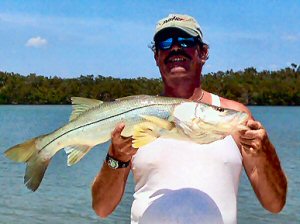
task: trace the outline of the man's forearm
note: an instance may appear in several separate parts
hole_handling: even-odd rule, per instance
[[[113,212],[113,211],[117,206],[121,200],[123,195],[126,183],[130,170],[130,166],[125,168],[117,169],[112,169],[104,162],[100,172],[96,177],[92,185],[92,204],[93,208],[97,214],[101,217],[106,217]]]
[[[287,179],[282,168],[274,147],[269,141],[264,147],[268,147],[268,154],[259,156],[253,159],[255,160],[255,165],[249,174],[248,174],[257,196],[264,207],[271,212],[276,213],[280,212],[285,204],[287,191]]]

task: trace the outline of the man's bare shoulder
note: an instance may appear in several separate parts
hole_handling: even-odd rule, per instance
[[[239,102],[220,97],[221,104],[221,108],[222,107],[235,110],[238,111],[242,111],[248,113],[251,117],[251,111],[243,104]]]

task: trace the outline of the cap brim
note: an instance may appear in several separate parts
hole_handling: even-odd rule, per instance
[[[166,27],[160,30],[154,35],[153,39],[154,41],[162,34],[170,30],[178,30],[182,31],[187,34],[191,36],[196,37],[200,35],[192,29],[185,27],[175,26],[177,27]]]

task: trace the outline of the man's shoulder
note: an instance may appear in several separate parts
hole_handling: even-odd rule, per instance
[[[221,106],[222,107],[235,110],[238,111],[243,111],[251,115],[251,113],[249,109],[243,104],[239,102],[232,100],[221,97],[220,96]]]

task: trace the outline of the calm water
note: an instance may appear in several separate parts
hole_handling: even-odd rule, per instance
[[[36,224],[69,223],[77,224],[90,223],[130,223],[130,208],[132,200],[133,184],[133,179],[130,175],[125,195],[117,209],[108,219],[100,219],[94,213],[91,207],[90,185],[100,168],[106,154],[107,144],[96,147],[79,163],[72,167],[66,167],[66,156],[63,151],[59,152],[52,161],[41,185],[37,192],[31,193],[23,184],[23,177],[25,169],[25,165],[11,162],[3,156],[3,152],[9,147],[19,143],[29,138],[52,131],[67,122],[71,110],[71,106],[0,106],[0,223]],[[267,223],[300,223],[300,123],[299,119],[300,107],[251,107],[254,116],[263,123],[267,130],[271,139],[276,147],[289,180],[289,190],[287,203],[283,211],[278,215],[274,215],[265,211],[258,202],[244,173],[241,178],[238,205],[238,219],[240,224]]]

